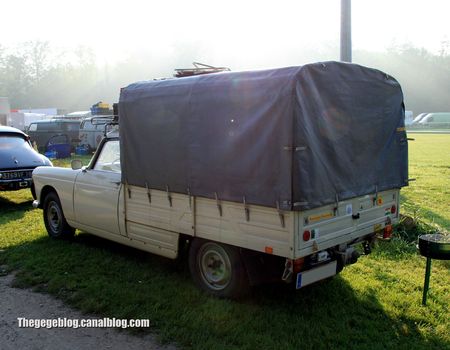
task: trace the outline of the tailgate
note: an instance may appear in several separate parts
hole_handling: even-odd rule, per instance
[[[350,243],[384,228],[386,224],[398,222],[399,204],[399,189],[394,189],[337,202],[337,203],[306,211],[296,213],[295,228],[295,258],[303,257],[334,246],[345,243]]]

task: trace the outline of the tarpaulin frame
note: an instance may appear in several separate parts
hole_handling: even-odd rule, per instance
[[[257,204],[276,208],[278,201],[280,210],[305,210],[334,202],[336,193],[341,200],[374,192],[375,176],[383,176],[377,181],[380,189],[397,188],[407,185],[407,145],[400,145],[401,132],[388,132],[404,126],[403,97],[400,86],[396,80],[380,71],[352,64],[326,62],[302,66],[260,71],[223,73],[169,80],[142,82],[130,85],[122,90],[119,105],[122,158],[122,179],[132,185],[143,186],[147,183],[149,187],[162,190],[169,186],[172,192],[191,194],[214,199],[216,194],[222,200],[241,202],[244,195],[248,204]],[[369,166],[371,161],[378,168],[390,168],[389,174],[377,173]],[[374,152],[381,152],[376,159],[370,159]],[[292,152],[283,149],[292,144]],[[296,152],[297,146],[307,148]],[[358,136],[367,133],[365,140]]]

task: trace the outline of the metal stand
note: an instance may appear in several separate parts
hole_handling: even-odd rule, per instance
[[[429,283],[431,272],[431,259],[450,260],[450,235],[445,235],[436,233],[434,234],[428,234],[422,235],[418,237],[419,242],[418,247],[421,255],[427,257],[426,268],[424,286],[423,294],[422,305],[426,306],[427,295],[429,287]]]
[[[426,265],[426,269],[425,276],[423,294],[422,305],[426,306],[427,294],[429,287],[429,283],[431,272],[431,258],[429,257],[427,257]]]

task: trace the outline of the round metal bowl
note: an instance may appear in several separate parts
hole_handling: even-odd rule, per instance
[[[426,257],[434,259],[445,260],[450,260],[450,235],[434,234],[427,234],[419,236],[419,248],[420,254]]]

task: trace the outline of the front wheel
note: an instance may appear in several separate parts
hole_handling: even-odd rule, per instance
[[[194,281],[199,287],[210,294],[218,297],[233,298],[240,298],[247,294],[249,290],[249,285],[247,273],[243,264],[240,253],[238,248],[224,244],[196,238],[192,243],[189,252],[189,268]]]
[[[50,237],[55,238],[69,238],[73,236],[76,230],[70,226],[67,222],[64,216],[60,201],[58,195],[54,192],[50,192],[44,199],[43,209],[43,213],[45,226]]]

